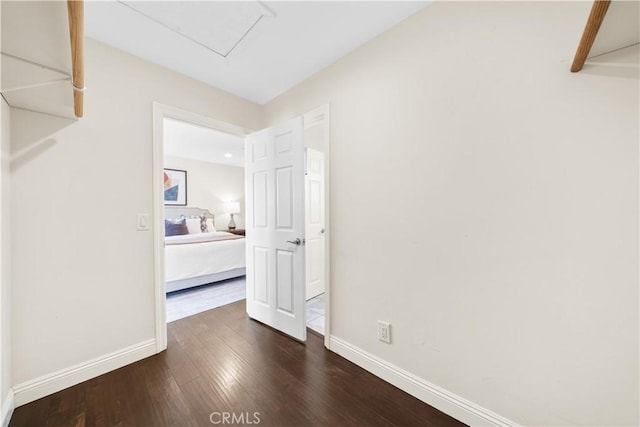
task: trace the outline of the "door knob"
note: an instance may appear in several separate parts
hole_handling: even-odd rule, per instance
[[[296,239],[292,241],[293,240],[287,240],[288,243],[291,243],[296,245],[299,246],[302,244],[302,240],[300,238],[296,238]]]
[[[325,232],[325,228],[323,228],[320,230],[320,234],[324,234]]]

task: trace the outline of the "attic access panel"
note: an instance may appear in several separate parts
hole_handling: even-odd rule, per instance
[[[121,4],[135,11],[158,24],[206,48],[223,57],[227,57],[249,32],[264,16],[263,10],[257,2],[218,2],[196,1],[120,1]]]

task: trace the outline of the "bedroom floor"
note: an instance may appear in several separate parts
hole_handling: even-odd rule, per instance
[[[212,284],[200,286],[170,293],[167,296],[167,302],[166,306],[167,314],[167,322],[172,322],[176,320],[191,316],[208,310],[226,305],[246,298],[246,285],[245,276],[230,279]]]
[[[307,301],[306,313],[307,327],[323,335],[324,335],[325,319],[324,312],[325,314],[325,294],[323,293]]]
[[[230,279],[212,284],[200,286],[167,294],[166,302],[167,318],[168,323],[235,302],[246,298],[246,283],[245,276]],[[324,293],[307,301],[306,311],[307,327],[324,336],[325,310]]]

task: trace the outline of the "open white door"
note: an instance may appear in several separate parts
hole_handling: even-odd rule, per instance
[[[325,230],[325,223],[324,216],[325,212],[324,169],[324,153],[311,148],[306,148],[305,201],[306,264],[306,300],[311,299],[325,292],[325,240],[324,236]]]
[[[265,129],[250,135],[245,139],[246,231],[246,256],[247,312],[250,317],[302,341],[306,341],[305,296],[305,257],[304,172],[303,119],[299,117],[280,125]]]

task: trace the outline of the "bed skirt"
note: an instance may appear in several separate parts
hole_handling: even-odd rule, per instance
[[[167,282],[166,283],[166,293],[173,292],[193,287],[216,282],[237,277],[244,276],[246,273],[246,268],[237,268],[231,270],[212,274]]]

